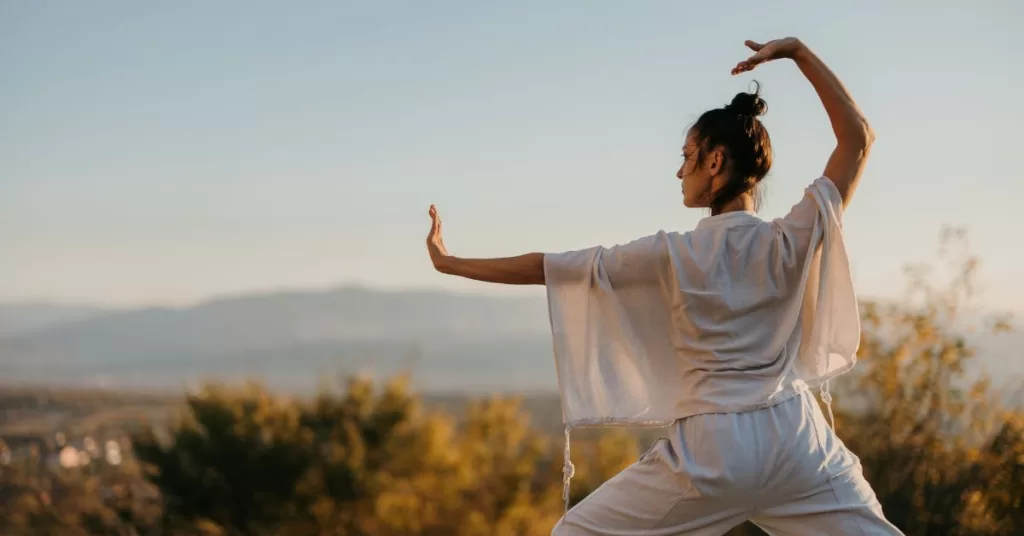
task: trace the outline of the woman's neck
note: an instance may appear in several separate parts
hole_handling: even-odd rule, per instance
[[[747,192],[730,201],[730,202],[723,206],[719,212],[713,212],[712,215],[722,214],[732,212],[742,211],[749,212],[754,212],[755,208],[755,204],[753,196],[748,192]]]

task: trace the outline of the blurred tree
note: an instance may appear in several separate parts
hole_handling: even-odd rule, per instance
[[[888,518],[909,535],[967,533],[971,522],[966,517],[1007,508],[1024,494],[1024,486],[1007,481],[999,491],[992,488],[992,477],[1007,467],[1007,452],[1021,448],[1021,437],[1009,426],[1014,414],[1003,410],[984,373],[973,379],[966,373],[976,352],[967,342],[966,334],[980,327],[996,332],[1010,329],[1007,317],[979,318],[971,300],[975,291],[978,260],[970,254],[964,230],[946,228],[941,235],[938,263],[912,265],[907,268],[909,286],[906,300],[890,304],[871,302],[862,304],[862,338],[858,366],[852,380],[844,380],[836,431],[860,458]]]
[[[44,535],[65,536],[90,535],[131,536],[156,529],[160,514],[145,498],[151,490],[139,485],[137,474],[133,474],[131,466],[110,470],[95,463],[88,466],[69,469],[52,469],[47,467],[38,449],[32,449],[27,457],[0,466],[0,534],[13,536]]]
[[[353,535],[516,535],[547,534],[561,512],[557,483],[560,473],[545,474],[537,469],[548,465],[549,445],[531,426],[518,401],[496,399],[473,405],[460,428],[445,415],[422,415],[420,400],[409,393],[403,378],[389,382],[379,394],[368,379],[351,379],[343,396],[324,392],[309,404],[274,398],[255,384],[235,393],[222,387],[209,387],[188,399],[188,412],[168,442],[160,442],[154,432],[145,432],[136,441],[136,454],[147,464],[149,478],[164,491],[167,523],[200,522],[229,534],[266,534],[289,533]]]
[[[960,518],[962,525],[958,530],[960,534],[983,535],[1014,535],[1024,533],[1024,417],[1019,412],[1010,415],[982,449],[971,453],[969,484],[973,484],[965,493],[965,502]]]

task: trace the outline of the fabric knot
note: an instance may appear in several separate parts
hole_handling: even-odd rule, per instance
[[[825,403],[828,413],[831,427],[835,430],[835,423],[834,414],[832,408],[832,398],[829,387],[829,382],[826,380],[822,385],[821,392],[820,392],[822,401]]]
[[[565,512],[568,512],[570,500],[570,479],[574,476],[575,470],[574,466],[570,460],[570,434],[571,426],[567,425],[564,430],[565,434],[564,456],[563,473],[563,497]]]

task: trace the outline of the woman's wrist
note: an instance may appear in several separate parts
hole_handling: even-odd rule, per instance
[[[810,50],[800,39],[796,39],[791,51],[789,55],[789,58],[795,61],[802,61],[810,56]]]
[[[438,271],[447,275],[460,275],[456,273],[458,261],[459,259],[452,255],[445,255],[438,258],[435,263],[435,267]]]

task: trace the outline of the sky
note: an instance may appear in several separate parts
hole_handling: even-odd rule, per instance
[[[1024,25],[1024,7],[1018,2],[943,3],[918,1],[808,2],[561,1],[557,2],[248,2],[0,1],[0,303],[41,300],[118,306],[185,305],[222,295],[355,284],[387,289],[432,288],[491,293],[540,293],[537,288],[500,288],[435,274],[426,257],[427,207],[436,202],[445,220],[445,240],[452,254],[477,257],[611,245],[664,230],[686,231],[706,214],[682,207],[676,172],[685,130],[704,109],[724,105],[756,79],[762,83],[776,163],[765,184],[763,217],[782,216],[823,169],[835,141],[816,95],[791,62],[777,62],[736,78],[728,70],[748,54],[742,42],[797,35],[827,62],[846,84],[878,133],[873,155],[844,221],[857,289],[865,296],[899,297],[905,263],[933,259],[942,225],[964,226],[982,263],[983,306],[1024,311],[1019,201],[1024,197],[1024,173],[1016,158],[1024,121],[1024,75],[1016,36]]]

